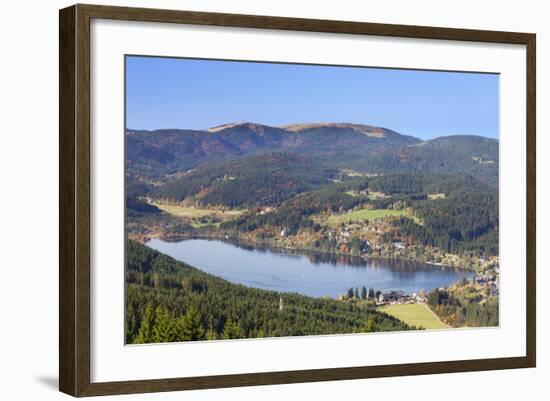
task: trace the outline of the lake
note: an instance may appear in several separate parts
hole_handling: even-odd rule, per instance
[[[348,288],[365,286],[377,290],[401,290],[407,293],[417,292],[446,286],[459,281],[464,277],[471,279],[474,273],[409,261],[384,259],[374,260],[366,260],[362,258],[290,251],[248,246],[237,243],[218,240],[190,239],[169,242],[158,239],[148,241],[147,246],[213,275],[221,277],[231,282],[263,289],[288,292],[294,292],[315,297],[328,296],[335,298],[347,292]]]

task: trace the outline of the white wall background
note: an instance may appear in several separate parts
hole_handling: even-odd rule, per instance
[[[0,74],[1,115],[0,176],[1,189],[0,203],[0,398],[8,400],[55,400],[68,398],[57,392],[57,355],[58,233],[57,229],[58,153],[58,9],[73,3],[61,0],[27,1],[4,3],[0,26],[1,49]],[[532,369],[303,384],[111,397],[101,399],[172,400],[267,400],[288,400],[302,398],[321,400],[354,399],[401,399],[494,400],[523,399],[530,395],[542,394],[548,387],[544,380],[550,373],[550,350],[544,338],[548,333],[550,300],[544,294],[544,284],[550,276],[545,270],[544,245],[550,239],[543,228],[550,222],[550,214],[545,206],[550,200],[550,189],[542,171],[550,171],[550,139],[545,134],[550,127],[550,118],[545,112],[550,106],[550,90],[547,72],[550,68],[550,28],[544,1],[467,0],[448,2],[433,0],[367,1],[245,0],[216,1],[212,0],[97,1],[104,4],[346,20],[533,32],[537,33],[538,153],[538,368]]]

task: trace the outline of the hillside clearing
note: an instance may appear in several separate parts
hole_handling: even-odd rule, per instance
[[[446,198],[446,194],[444,193],[434,193],[432,194],[428,193],[427,195],[428,199],[433,200],[441,199],[445,199]]]
[[[421,304],[392,304],[380,307],[378,310],[386,313],[399,319],[407,324],[426,329],[445,329],[450,327],[446,325],[425,305]]]
[[[368,196],[371,200],[382,199],[387,197],[387,195],[382,192],[373,191],[369,191],[368,194]]]
[[[168,213],[177,217],[198,218],[206,216],[215,216],[221,219],[230,219],[236,217],[245,212],[245,210],[241,210],[227,209],[223,210],[215,209],[200,208],[188,207],[181,205],[176,205],[172,204],[162,203],[153,202],[152,204],[164,211]]]
[[[406,210],[378,209],[364,209],[350,212],[343,214],[330,216],[326,221],[328,225],[335,225],[339,224],[343,222],[362,221],[374,219],[378,219],[390,216],[402,216],[409,217],[410,213]]]
[[[353,197],[366,196],[366,191],[358,191],[348,190],[350,191],[346,191],[345,193]]]

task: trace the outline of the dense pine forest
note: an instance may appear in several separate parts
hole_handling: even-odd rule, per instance
[[[176,341],[270,337],[404,330],[414,329],[394,318],[357,302],[343,302],[331,299],[313,298],[291,293],[282,293],[251,288],[235,284],[203,272],[130,240],[127,244],[126,289],[126,343],[168,342]]]
[[[263,205],[274,205],[291,198],[297,194],[311,190],[329,182],[329,178],[336,176],[337,170],[313,161],[309,158],[292,153],[284,153],[280,152],[251,156],[245,158],[223,163],[216,163],[193,171],[158,188],[153,195],[159,198],[165,198],[174,201],[182,201],[187,198],[198,194],[208,189],[200,198],[198,202],[201,206],[214,205],[222,205],[232,208],[245,208]]]

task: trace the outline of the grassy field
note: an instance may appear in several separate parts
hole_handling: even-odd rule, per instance
[[[445,199],[446,198],[446,194],[444,193],[434,193],[432,194],[428,193],[427,195],[428,199],[433,200],[441,199]]]
[[[168,204],[155,202],[154,205],[160,209],[168,213],[178,217],[197,218],[214,215],[222,219],[228,219],[233,218],[243,213],[245,210],[231,210],[231,209],[222,211],[213,209],[206,209],[190,207],[186,207],[181,205]]]
[[[449,327],[439,320],[426,305],[420,304],[395,304],[391,305],[386,305],[379,308],[377,310],[384,312],[397,318],[410,325],[412,325],[426,329],[444,329]]]
[[[373,200],[378,199],[386,198],[386,196],[385,194],[381,192],[369,191],[368,197]]]
[[[361,192],[355,191],[349,190],[351,191],[346,191],[345,193],[353,197],[357,197],[362,195],[366,195],[365,191],[359,191]]]
[[[376,209],[361,209],[363,210],[354,211],[339,215],[330,216],[327,220],[328,225],[332,225],[339,224],[343,222],[357,221],[361,221],[373,219],[377,219],[389,216],[409,216],[408,211],[404,210]]]

